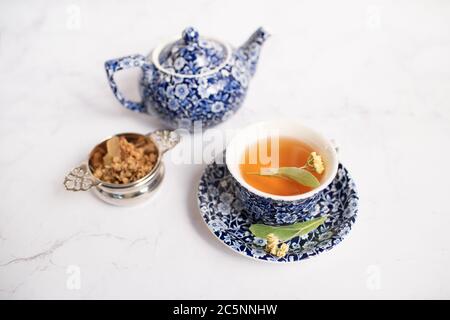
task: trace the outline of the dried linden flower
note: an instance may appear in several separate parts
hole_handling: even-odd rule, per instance
[[[135,142],[137,143],[128,142],[125,137],[114,137],[106,142],[106,150],[97,150],[93,155],[91,159],[91,164],[93,168],[95,177],[103,181],[116,184],[125,184],[133,182],[140,179],[148,174],[156,164],[158,157],[156,146],[152,142],[145,140]]]
[[[316,172],[320,174],[324,171],[324,166],[323,161],[321,156],[315,152],[312,152],[311,154],[313,161],[313,166]]]
[[[117,159],[121,160],[120,159],[121,154],[120,145],[120,141],[119,137],[115,136],[113,137],[107,141],[106,146],[107,144],[107,153],[103,158],[103,160],[105,164],[109,164],[112,162],[119,162]],[[115,159],[117,160],[115,161],[113,160]]]
[[[283,242],[279,248],[280,239],[277,237],[272,233],[267,235],[267,243],[265,249],[265,251],[271,254],[280,258],[285,256],[287,254],[289,247],[290,246]]]
[[[285,243],[282,243],[279,249],[277,250],[276,255],[276,256],[280,258],[285,256],[287,254],[289,247],[289,245]]]
[[[273,255],[276,255],[278,248],[279,240],[273,233],[267,235],[267,242],[265,250],[269,253]]]

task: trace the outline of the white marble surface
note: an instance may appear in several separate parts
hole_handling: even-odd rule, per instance
[[[0,299],[33,298],[195,298],[450,298],[450,242],[447,237],[450,227],[448,174],[450,126],[450,2],[444,1],[152,1],[73,1],[1,1],[0,6],[0,216]],[[166,180],[151,202],[137,208],[119,208],[106,205],[89,193],[77,194],[66,192],[61,185],[64,174],[83,159],[97,141],[110,134],[125,131],[146,132],[159,127],[155,119],[129,112],[118,104],[107,85],[103,64],[107,59],[133,53],[146,53],[162,40],[178,34],[188,24],[238,46],[259,24],[267,27],[273,35],[263,50],[259,67],[243,109],[219,129],[232,129],[276,114],[300,119],[337,140],[341,147],[341,159],[347,165],[358,185],[361,200],[359,217],[354,229],[345,241],[329,252],[299,264],[275,265],[252,261],[224,248],[209,232],[199,217],[195,196],[195,187],[205,165],[177,165],[168,160]],[[136,97],[138,71],[119,73],[119,82],[128,95]],[[72,281],[80,271],[80,282]]]

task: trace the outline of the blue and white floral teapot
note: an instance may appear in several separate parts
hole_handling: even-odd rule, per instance
[[[184,30],[181,39],[169,44],[164,44],[156,48],[147,57],[139,54],[124,57],[107,61],[105,67],[111,89],[121,104],[132,110],[157,115],[172,127],[184,127],[192,130],[198,124],[207,127],[220,123],[230,117],[241,105],[245,97],[249,82],[255,71],[262,45],[269,35],[260,27],[240,48],[234,49],[229,45],[213,39],[200,37],[198,32],[190,26]],[[142,102],[136,102],[126,99],[119,90],[113,76],[116,71],[140,66],[143,71],[140,86]]]

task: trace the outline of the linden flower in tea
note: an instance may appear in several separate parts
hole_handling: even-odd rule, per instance
[[[322,174],[324,170],[324,165],[321,156],[316,153],[317,152],[312,152],[309,157],[307,162],[304,166],[300,167],[290,167],[268,168],[261,168],[259,174],[265,176],[279,176],[288,178],[293,180],[302,185],[313,188],[318,187],[320,184],[319,180],[310,172],[314,171],[319,174]]]
[[[310,156],[310,160],[312,157],[312,165],[315,171],[320,174],[325,170],[324,166],[323,161],[320,155],[319,156],[316,152],[312,152]],[[309,159],[308,161],[308,165],[311,166],[310,161]]]
[[[242,176],[247,183],[259,190],[270,194],[286,196],[297,195],[309,192],[320,185],[320,180],[326,168],[321,156],[309,145],[299,140],[287,137],[279,137],[260,140],[256,144],[249,146],[245,152],[240,169]],[[276,168],[270,161],[276,162]],[[277,141],[276,144],[272,145],[272,141]]]

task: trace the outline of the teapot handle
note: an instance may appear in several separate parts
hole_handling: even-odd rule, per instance
[[[136,102],[126,99],[122,93],[120,92],[114,79],[114,73],[121,70],[126,69],[137,67],[142,67],[147,64],[146,58],[143,55],[137,54],[123,57],[116,59],[112,59],[105,62],[105,68],[109,84],[115,96],[120,103],[128,109],[133,111],[144,112],[147,111],[143,102]]]

